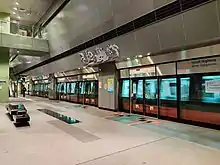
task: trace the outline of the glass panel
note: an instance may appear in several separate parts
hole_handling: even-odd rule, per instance
[[[151,115],[154,114],[158,114],[157,97],[157,93],[158,89],[157,88],[157,79],[149,79],[145,80],[145,101],[146,105],[145,106],[146,110],[145,108],[146,113]]]
[[[157,65],[156,67],[157,73],[158,76],[171,75],[176,75],[176,64],[174,63],[168,63],[166,64]]]
[[[76,90],[76,83],[74,82],[75,83],[71,83],[71,94],[76,94],[77,93]]]
[[[63,92],[65,94],[67,93],[67,89],[66,91],[67,87],[66,83],[63,83],[64,87]]]
[[[67,83],[67,88],[66,86],[67,90],[67,94],[70,94],[71,92],[71,84],[69,83]]]
[[[159,99],[160,97],[159,106],[159,112],[160,116],[164,116],[173,118],[177,118],[177,79],[175,78],[163,78],[161,79],[160,80],[160,92]]]
[[[82,95],[85,94],[85,83],[84,82],[80,82],[79,85],[80,94]]]
[[[44,84],[40,84],[40,90],[42,93],[44,86]]]
[[[132,99],[131,97],[132,103],[131,101],[132,105],[132,107],[131,105],[133,111],[143,113],[143,80],[132,80]]]
[[[143,80],[139,80],[137,86],[137,98],[143,98]]]
[[[89,95],[91,94],[91,82],[86,82],[85,85],[85,93]]]
[[[145,80],[145,98],[148,99],[156,99],[157,91],[157,79],[148,79],[150,80]]]
[[[190,78],[188,77],[184,78],[181,78],[180,81],[180,89],[181,93],[180,98],[181,101],[189,101],[189,96],[190,92],[189,94],[190,90]]]
[[[160,86],[160,99],[169,100],[176,100],[177,98],[177,85],[176,78],[170,78],[168,79],[161,79]]]
[[[61,84],[59,84],[61,83],[57,84],[57,92],[60,93],[61,91]]]
[[[185,77],[180,79],[180,87],[181,85],[180,92],[181,96],[180,107],[180,115],[182,119],[199,122],[208,123],[218,125],[220,125],[220,113],[219,109],[220,103],[220,75],[207,76],[200,74],[201,75],[196,74],[198,75],[192,75],[189,77]]]
[[[203,76],[202,79],[202,101],[208,103],[220,103],[220,76]]]
[[[95,82],[91,82],[91,94],[94,95],[95,95],[96,92],[94,91],[96,90],[95,86]]]
[[[125,97],[129,97],[129,94],[130,82],[129,80],[123,80],[122,85],[122,95],[120,96]]]

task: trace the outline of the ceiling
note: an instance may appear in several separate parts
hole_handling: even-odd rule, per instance
[[[38,22],[40,18],[44,15],[47,10],[55,0],[0,0],[0,12],[10,13],[11,15],[11,19],[18,20],[20,20],[20,24],[25,25],[32,25]]]

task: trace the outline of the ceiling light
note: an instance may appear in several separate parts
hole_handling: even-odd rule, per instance
[[[18,10],[17,7],[12,8],[17,11]]]
[[[16,15],[15,14],[17,13],[13,11],[12,14]]]
[[[16,52],[19,53],[19,51]]]
[[[84,66],[83,68],[85,69],[87,67]]]
[[[21,19],[21,17],[19,16],[16,17],[19,19]]]
[[[82,68],[77,68],[80,70]]]
[[[150,52],[146,54],[148,55],[148,56],[152,54]]]
[[[127,60],[130,60],[130,58],[127,58]]]
[[[19,5],[19,3],[17,2],[14,4]]]
[[[138,55],[139,58],[142,58],[144,56],[142,55]]]

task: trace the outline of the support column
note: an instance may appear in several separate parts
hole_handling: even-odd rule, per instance
[[[0,26],[0,32],[3,33],[10,33],[10,15],[11,14],[7,13],[0,12],[0,21],[1,19]]]
[[[56,90],[57,86],[56,88],[57,80],[54,75],[55,74],[50,74],[49,76],[49,80],[50,84],[48,86],[48,98],[54,100],[56,100]]]
[[[7,102],[9,99],[9,49],[7,48],[0,48],[0,100],[1,104],[3,102]]]
[[[118,110],[118,73],[114,62],[109,63],[101,64],[99,67],[100,72],[99,73],[99,88],[98,99],[99,101],[98,105],[100,108],[112,110]]]

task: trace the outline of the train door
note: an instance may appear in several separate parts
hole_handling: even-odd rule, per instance
[[[58,101],[59,100],[61,100],[61,83],[57,83],[57,87],[56,92]]]
[[[82,82],[83,81],[79,82],[79,92],[78,99],[78,103],[84,104],[85,102],[84,98],[85,100],[85,82],[84,81]]]
[[[120,111],[128,111],[126,112],[130,111],[130,80],[128,79],[124,79],[120,80],[120,86],[119,105]]]
[[[86,104],[90,105],[91,103],[91,88],[92,82],[90,81],[86,81],[85,84],[85,99],[84,97],[85,104]]]
[[[149,78],[144,80],[144,91],[145,107],[145,114],[151,116],[158,117],[158,79],[156,78],[151,78],[149,79]]]
[[[98,81],[97,80],[92,82],[94,83],[91,85],[92,94],[92,97],[91,104],[97,106],[98,106]]]
[[[71,83],[71,88],[70,101],[76,103],[78,102],[78,90],[79,92],[78,87],[78,83],[76,82],[71,82],[70,85]]]
[[[134,79],[130,80],[131,82],[131,99],[130,97],[131,101],[130,99],[131,107],[130,105],[131,111],[131,112],[135,112],[144,114],[143,113],[143,107],[144,103],[143,94],[143,79]]]
[[[66,86],[67,86],[66,89],[67,87],[66,91],[67,89],[66,94],[66,100],[69,101],[70,101],[71,87],[71,83],[69,81]]]
[[[159,77],[159,85],[158,83],[159,91],[159,99],[158,101],[159,115],[162,117],[177,118],[177,106],[178,108],[177,99],[177,80],[176,76],[167,76],[165,77]]]

